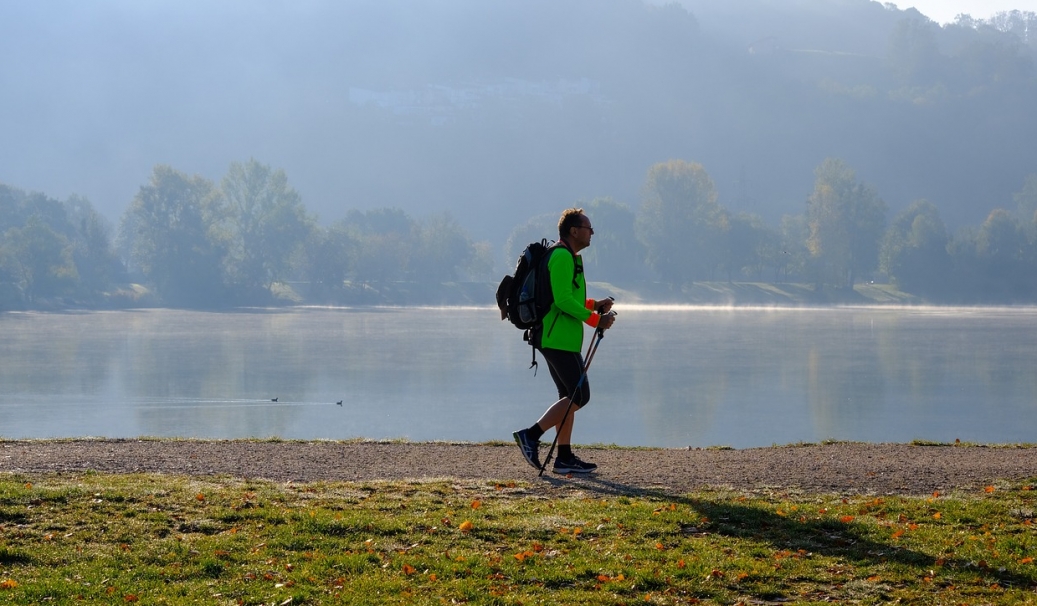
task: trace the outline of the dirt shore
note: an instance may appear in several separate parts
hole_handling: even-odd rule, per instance
[[[600,472],[584,477],[566,477],[545,473],[542,479],[522,459],[515,445],[306,441],[92,440],[24,440],[0,441],[0,473],[32,474],[97,472],[108,473],[140,472],[197,476],[223,476],[297,482],[443,479],[499,481],[530,481],[547,491],[571,489],[614,494],[651,491],[677,495],[707,487],[755,490],[765,489],[847,494],[891,494],[924,495],[936,491],[967,490],[1002,482],[1037,477],[1037,448],[974,446],[842,443],[727,450],[579,448],[577,454],[600,465]]]

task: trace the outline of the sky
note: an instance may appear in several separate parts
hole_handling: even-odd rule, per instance
[[[943,24],[954,21],[957,15],[963,13],[968,14],[975,18],[988,18],[997,12],[1015,10],[1037,12],[1037,0],[902,0],[894,3],[902,10],[912,7],[936,22]]]

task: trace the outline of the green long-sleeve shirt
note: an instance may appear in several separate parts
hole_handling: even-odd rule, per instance
[[[550,309],[544,318],[541,346],[547,348],[577,352],[581,351],[583,342],[583,323],[596,327],[600,316],[592,311],[594,301],[586,298],[586,284],[583,272],[582,258],[563,246],[559,246],[552,251],[548,264],[552,293],[554,300]]]

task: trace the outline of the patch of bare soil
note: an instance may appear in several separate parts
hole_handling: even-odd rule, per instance
[[[580,457],[599,464],[599,472],[581,477],[556,476],[548,470],[539,480],[536,470],[525,463],[515,445],[306,441],[302,442],[269,441],[133,440],[88,439],[84,440],[26,440],[0,441],[0,473],[32,474],[97,472],[108,473],[152,473],[197,476],[223,476],[296,482],[454,479],[485,482],[527,481],[546,490],[570,489],[613,494],[661,493],[678,495],[702,488],[797,491],[845,494],[891,494],[924,495],[936,491],[967,490],[1004,481],[1016,481],[1037,476],[1037,447],[941,446],[845,443],[725,450],[577,448]]]

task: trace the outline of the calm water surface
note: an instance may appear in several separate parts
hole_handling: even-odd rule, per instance
[[[556,396],[544,362],[536,378],[529,369],[530,351],[515,328],[500,321],[496,309],[308,309],[223,313],[158,310],[54,314],[0,313],[0,438],[172,436],[206,438],[279,437],[293,439],[402,438],[414,440],[510,440],[511,430],[530,425]],[[672,447],[723,445],[745,447],[819,440],[1037,442],[1037,308],[941,308],[727,309],[679,307],[617,308],[618,322],[602,341],[590,373],[593,401],[578,415],[574,442]]]

